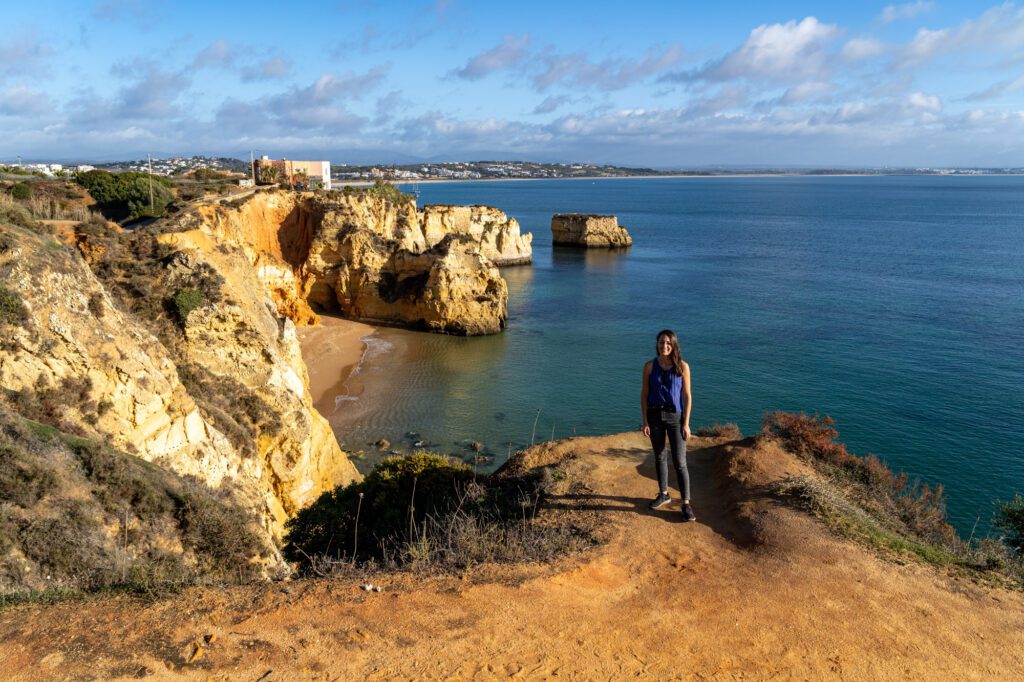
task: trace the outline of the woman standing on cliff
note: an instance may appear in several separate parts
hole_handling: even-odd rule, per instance
[[[686,460],[686,442],[690,435],[689,420],[692,406],[689,365],[681,359],[678,339],[674,332],[666,329],[658,333],[656,343],[656,358],[644,364],[641,397],[641,405],[643,412],[643,433],[650,438],[655,456],[659,488],[658,496],[649,504],[651,509],[658,509],[670,503],[668,475],[668,464],[665,443],[667,435],[677,476],[677,481],[682,498],[681,510],[685,521],[696,521],[695,516],[690,506],[690,486]]]

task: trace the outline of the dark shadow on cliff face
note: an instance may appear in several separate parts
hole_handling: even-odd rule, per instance
[[[307,261],[313,236],[318,229],[323,217],[321,211],[311,209],[307,201],[296,205],[279,227],[277,235],[284,260],[296,270],[300,269]]]
[[[394,273],[388,272],[381,272],[378,284],[378,294],[385,303],[392,304],[400,300],[417,301],[423,299],[430,276],[429,271],[400,278]]]

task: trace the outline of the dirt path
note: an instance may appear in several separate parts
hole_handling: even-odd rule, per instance
[[[802,471],[800,462],[775,451],[749,452],[736,459],[726,447],[697,439],[690,457],[697,523],[683,524],[677,505],[652,513],[645,505],[656,489],[652,461],[640,435],[625,434],[560,444],[579,453],[572,474],[585,480],[587,492],[555,499],[554,506],[599,513],[606,521],[607,544],[555,567],[516,569],[494,583],[382,575],[383,593],[363,593],[350,581],[304,581],[270,587],[191,591],[146,607],[124,598],[48,607],[22,607],[0,613],[0,676],[9,679],[134,677],[138,673],[194,679],[626,679],[842,678],[847,679],[1012,679],[1024,672],[1024,596],[940,575],[924,565],[891,563],[829,535],[817,521],[782,506],[760,492],[766,482]]]

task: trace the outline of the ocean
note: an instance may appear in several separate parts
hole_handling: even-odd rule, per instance
[[[384,328],[368,339],[368,351],[330,418],[344,448],[368,453],[359,466],[367,468],[376,460],[372,443],[382,437],[404,452],[419,446],[471,458],[470,442],[482,443],[487,459],[478,466],[491,470],[532,440],[620,432],[640,427],[639,391],[642,364],[654,355],[655,334],[664,327],[676,330],[691,368],[694,403],[691,426],[734,421],[747,435],[757,432],[764,412],[786,410],[830,415],[851,452],[874,454],[925,483],[946,485],[950,519],[963,535],[989,532],[994,500],[1024,491],[1024,201],[1023,177],[831,177],[785,176],[525,181],[422,184],[419,204],[486,204],[502,209],[533,234],[534,264],[502,269],[509,286],[509,326],[501,335],[465,339]],[[550,245],[550,216],[570,212],[615,214],[635,239],[633,248],[623,252],[573,250]]]

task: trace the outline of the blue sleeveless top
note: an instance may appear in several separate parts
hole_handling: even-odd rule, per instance
[[[656,357],[652,362],[652,369],[649,379],[647,402],[648,406],[672,405],[676,412],[682,413],[681,399],[682,377],[676,374],[673,367],[667,370],[662,369]]]

